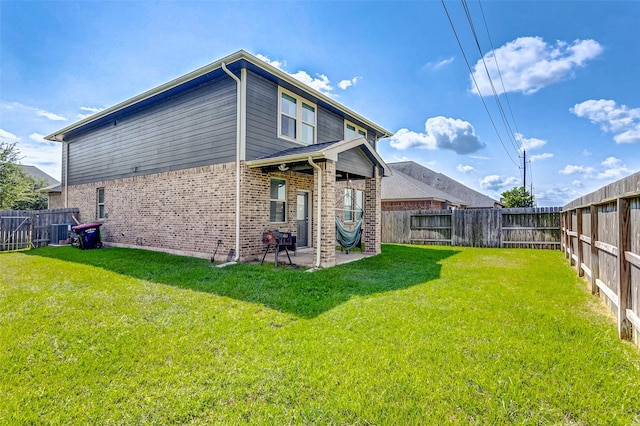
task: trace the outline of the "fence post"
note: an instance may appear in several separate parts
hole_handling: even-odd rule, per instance
[[[630,340],[632,337],[632,332],[631,323],[627,320],[626,311],[629,306],[629,299],[631,275],[630,263],[626,259],[626,252],[630,250],[630,204],[628,199],[622,198],[617,198],[618,224],[618,269],[619,285],[618,324],[619,338]]]
[[[576,210],[577,218],[577,223],[576,230],[577,234],[576,238],[577,250],[577,256],[578,258],[576,267],[579,278],[580,277],[584,276],[584,272],[582,268],[583,258],[583,249],[581,237],[582,233],[582,221],[583,217],[582,216],[583,212],[581,207]]]
[[[591,275],[590,279],[591,291],[594,295],[599,293],[599,289],[595,281],[599,278],[599,250],[596,246],[596,241],[598,241],[598,206],[592,203],[590,207],[591,225],[590,236],[591,240],[590,251],[591,251],[590,262]]]

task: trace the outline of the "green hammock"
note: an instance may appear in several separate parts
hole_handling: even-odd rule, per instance
[[[348,250],[352,249],[356,247],[360,246],[362,231],[362,219],[358,220],[355,225],[352,229],[346,229],[342,224],[336,215],[336,240],[341,247]]]

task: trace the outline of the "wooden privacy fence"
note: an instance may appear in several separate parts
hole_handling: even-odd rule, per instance
[[[55,235],[58,229],[64,230],[68,226],[75,225],[72,215],[75,214],[77,218],[79,214],[79,209],[75,208],[69,208],[67,209],[39,210],[26,211],[28,210],[0,210],[0,251],[14,251],[43,246],[52,243],[59,243],[58,239],[59,235]],[[52,225],[62,225],[56,227]]]
[[[382,211],[382,242],[391,243],[445,245],[478,247],[535,248],[559,250],[561,245],[561,230],[560,223],[561,207],[546,208],[486,209],[423,211]]]
[[[626,178],[599,189],[564,206],[562,216],[562,245],[566,256],[575,267],[579,276],[586,276],[590,283],[592,293],[599,296],[617,319],[619,336],[624,339],[631,339],[640,347],[640,172]]]

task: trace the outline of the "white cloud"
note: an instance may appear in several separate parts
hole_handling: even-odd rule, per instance
[[[261,54],[257,54],[256,57],[288,74],[299,81],[324,94],[328,96],[337,97],[333,92],[333,87],[331,84],[330,80],[326,75],[317,73],[314,78],[307,72],[303,70],[300,70],[294,73],[291,73],[285,70],[286,61],[272,60],[268,57]],[[337,84],[342,90],[346,90],[349,87],[356,85],[363,77],[358,76],[348,80],[342,80]]]
[[[630,108],[625,105],[618,105],[615,101],[611,100],[599,99],[601,100],[588,100],[575,105],[570,111],[577,116],[587,118],[593,123],[600,125],[602,130],[614,134],[614,139],[616,143],[632,143],[640,141],[640,108]]]
[[[85,114],[81,113],[77,114],[77,118],[79,119],[83,119],[103,110],[105,109],[103,108],[89,107],[81,107],[79,108],[81,111],[85,111],[89,112]]]
[[[36,166],[58,180],[60,180],[61,170],[62,143],[54,143],[47,145],[39,144],[35,145],[24,142],[18,144],[22,159],[21,162],[23,164]]]
[[[34,113],[38,116],[46,118],[53,121],[65,121],[69,120],[66,117],[53,113],[46,111],[42,109],[21,104],[17,102],[10,103],[2,103],[2,108],[9,110],[13,110],[17,109],[26,110],[30,112]]]
[[[36,113],[39,116],[41,116],[53,121],[65,121],[69,120],[67,118],[57,114],[38,109],[37,108]]]
[[[322,74],[317,74],[317,77],[312,77],[306,72],[301,70],[295,73],[290,73],[288,74],[305,84],[321,92],[321,93],[329,95],[333,89],[327,76]]]
[[[430,62],[426,63],[423,67],[423,69],[433,70],[437,70],[446,66],[454,62],[455,57],[451,57],[437,62]]]
[[[530,94],[550,85],[571,77],[577,67],[584,66],[585,62],[598,56],[603,50],[600,44],[593,40],[575,40],[571,45],[561,41],[556,41],[555,45],[546,43],[541,37],[520,37],[485,55],[484,60],[479,60],[474,67],[473,76],[483,96],[492,95],[491,80],[498,95],[507,92],[516,92]],[[472,93],[478,94],[478,90],[471,79]],[[485,64],[489,71],[490,80],[485,69]]]
[[[519,179],[513,176],[509,177],[502,177],[498,175],[489,175],[480,179],[479,183],[480,183],[481,188],[485,190],[498,192],[504,189],[512,187],[519,183]]]
[[[2,142],[11,143],[19,142],[20,138],[12,133],[4,130],[5,129],[0,129],[0,139]]]
[[[286,61],[271,60],[271,59],[266,56],[261,54],[257,54],[256,57],[261,60],[281,70],[284,70],[283,67],[286,66]]]
[[[473,166],[467,165],[458,164],[456,168],[459,172],[464,173],[469,173],[475,170]]]
[[[634,172],[623,164],[622,160],[615,157],[609,157],[600,163],[605,169],[596,175],[598,179],[608,179],[621,178]]]
[[[554,154],[550,153],[541,153],[543,154],[533,155],[529,157],[529,158],[531,162],[548,159],[554,157]]]
[[[582,154],[584,156],[591,156],[592,154],[592,152],[591,151],[587,149],[583,149]]]
[[[548,142],[542,139],[534,138],[526,138],[522,133],[515,133],[515,138],[520,144],[520,152],[533,150],[543,146]]]
[[[49,141],[44,139],[45,135],[37,133],[31,133],[33,134],[29,135],[29,139],[42,144],[46,144],[48,145],[55,144],[55,142]]]
[[[341,80],[338,84],[338,88],[339,86],[342,90],[346,90],[349,87],[354,86],[363,78],[361,77],[355,77],[350,80]]]
[[[486,146],[475,133],[473,126],[468,122],[461,120],[439,116],[428,119],[425,124],[426,133],[419,133],[411,131],[407,129],[400,129],[395,135],[390,138],[390,142],[391,146],[397,149],[406,149],[412,147],[417,147],[431,150],[440,149],[449,149],[454,151],[459,154],[468,154],[480,150]]]
[[[559,171],[560,174],[564,174],[567,175],[579,173],[580,174],[590,174],[594,172],[594,168],[592,167],[583,166],[575,165],[568,165]]]
[[[581,187],[582,185],[574,185],[574,188],[558,187],[552,188],[545,191],[536,192],[536,201],[540,204],[551,206],[561,206],[585,194],[583,194],[575,190],[575,187]]]

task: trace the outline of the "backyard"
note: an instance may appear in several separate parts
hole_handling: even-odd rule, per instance
[[[640,424],[640,350],[618,338],[613,318],[580,280],[559,251],[384,245],[381,255],[309,274],[300,268],[240,264],[218,269],[203,260],[141,250],[112,248],[84,252],[73,247],[45,248],[0,255],[0,424],[216,424],[608,424]]]

